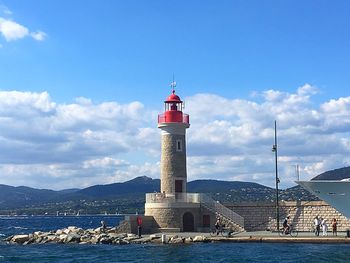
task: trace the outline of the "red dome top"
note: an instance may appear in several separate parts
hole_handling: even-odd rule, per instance
[[[178,96],[174,93],[170,95],[169,95],[165,101],[165,103],[172,103],[170,102],[180,103],[182,102],[179,96]]]

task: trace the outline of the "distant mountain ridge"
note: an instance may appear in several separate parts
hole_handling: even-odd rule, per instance
[[[144,176],[140,176],[126,182],[92,186],[82,189],[69,189],[58,191],[43,189],[36,189],[22,186],[16,187],[4,185],[0,185],[0,214],[9,214],[13,213],[20,214],[41,214],[46,213],[55,214],[64,211],[71,214],[78,213],[98,213],[133,212],[136,210],[142,212],[144,208],[145,197],[145,193],[160,192],[160,180],[151,178]],[[187,183],[187,192],[207,193],[212,196],[214,199],[224,203],[244,201],[273,201],[275,197],[275,189],[256,183],[236,181],[204,180],[196,180]],[[293,190],[280,190],[281,199],[286,200],[299,200],[303,199],[310,200],[316,198],[299,187],[294,187]]]
[[[346,167],[345,167],[328,171],[325,172],[318,175],[312,179],[310,180],[340,180],[348,178],[350,178],[350,166]]]
[[[155,192],[159,192],[160,186],[160,179],[153,179],[146,176],[140,176],[128,181],[121,183],[116,183],[104,185],[97,185],[85,188],[74,193],[80,195],[92,197],[101,197],[101,195],[108,197],[131,193],[140,193]]]
[[[144,208],[145,197],[145,193],[160,192],[160,180],[150,178],[146,176],[140,176],[126,182],[92,186],[82,189],[68,189],[57,191],[46,189],[38,189],[22,186],[16,187],[5,185],[0,185],[0,214],[42,214],[47,213],[54,214],[62,212],[72,214],[79,212],[80,214],[87,213],[128,213],[137,211],[142,212]],[[263,201],[274,202],[276,195],[275,189],[257,183],[236,181],[204,180],[196,180],[187,183],[187,192],[207,193],[212,196],[215,200],[225,203],[245,201]],[[293,187],[279,191],[280,200],[319,200],[299,186]],[[325,172],[313,178],[312,180],[340,180],[350,177],[350,167],[346,167]]]

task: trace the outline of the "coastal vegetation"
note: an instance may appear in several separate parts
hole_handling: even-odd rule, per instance
[[[97,185],[82,189],[70,189],[58,191],[43,189],[37,189],[26,187],[16,187],[0,185],[0,214],[5,215],[72,215],[95,214],[129,214],[144,213],[145,193],[160,192],[160,179],[152,179],[145,176],[141,176],[127,182],[104,185]],[[269,201],[274,202],[276,193],[275,189],[255,183],[234,181],[204,180],[196,180],[188,183],[188,192],[206,193],[213,197],[214,199],[223,203],[228,203],[246,201]],[[279,191],[281,200],[318,200],[317,198],[298,186]]]

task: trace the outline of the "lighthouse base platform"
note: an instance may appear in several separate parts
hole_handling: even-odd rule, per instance
[[[145,212],[145,216],[152,216],[159,228],[159,232],[209,232],[211,228],[214,224],[216,219],[215,214],[201,206],[199,194],[193,193],[179,193],[173,194],[153,193],[151,194],[146,194]]]

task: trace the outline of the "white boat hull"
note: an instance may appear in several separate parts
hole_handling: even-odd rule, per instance
[[[318,197],[326,202],[340,212],[350,220],[350,181],[338,181],[318,180],[310,181],[298,181],[297,183],[305,189]]]

